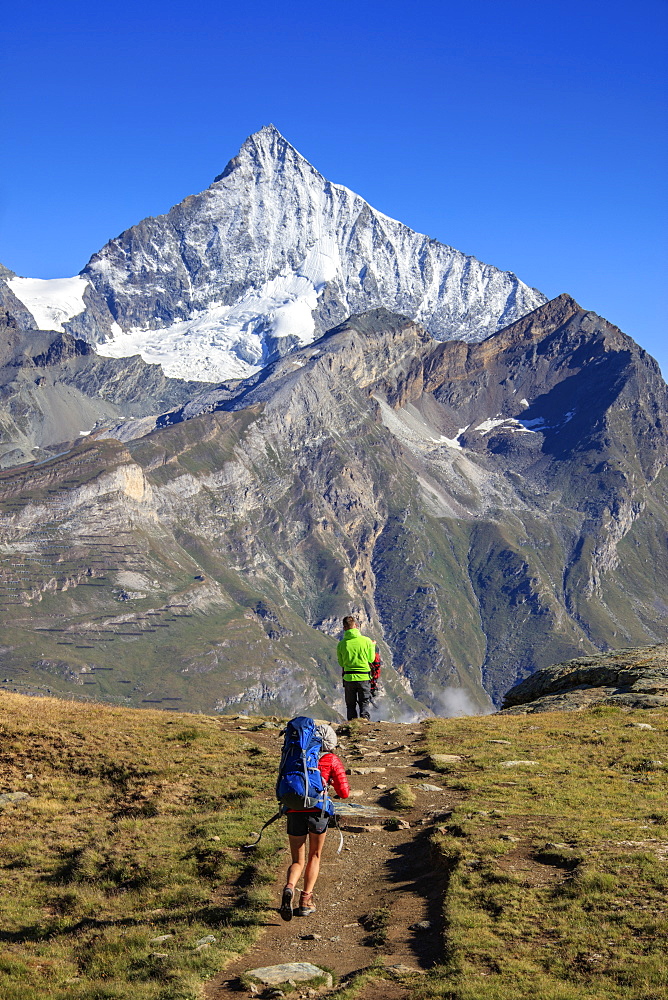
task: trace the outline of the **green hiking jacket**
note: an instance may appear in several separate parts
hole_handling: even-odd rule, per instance
[[[343,668],[343,681],[369,681],[371,672],[371,666],[375,657],[375,643],[367,637],[362,635],[358,629],[354,628],[344,631],[344,638],[337,644],[337,653],[338,663]]]

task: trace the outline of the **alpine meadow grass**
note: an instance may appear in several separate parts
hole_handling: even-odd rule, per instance
[[[283,830],[271,825],[255,851],[242,847],[273,811],[279,728],[252,718],[233,730],[229,718],[113,707],[2,694],[0,732],[3,766],[0,805],[2,927],[0,931],[0,997],[4,1000],[200,1000],[203,983],[233,958],[246,952],[267,922],[268,905],[285,853]],[[393,803],[417,827],[414,845],[431,843],[434,883],[442,893],[442,959],[422,972],[369,955],[370,964],[341,984],[346,997],[383,995],[389,974],[415,1000],[664,1000],[668,990],[666,894],[668,890],[668,713],[663,710],[631,711],[604,707],[588,711],[435,719],[421,725],[420,768],[430,755],[432,772],[439,772],[449,808],[437,814],[415,815],[403,792],[415,793],[407,782],[390,790]],[[368,910],[363,922],[370,951],[386,948],[388,910]],[[255,739],[253,729],[276,729],[276,754],[272,736]]]
[[[446,960],[421,983],[415,997],[469,1000],[661,1000],[668,995],[668,964],[665,957],[668,923],[665,900],[668,889],[668,714],[665,710],[629,711],[604,707],[587,711],[440,720],[428,723],[428,748],[433,754],[454,753],[464,755],[460,765],[448,766],[452,786],[462,784],[467,790],[447,822],[432,834],[436,858],[448,875],[444,906]]]

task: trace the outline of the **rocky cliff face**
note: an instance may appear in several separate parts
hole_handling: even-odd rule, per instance
[[[380,309],[356,316],[245,381],[207,389],[158,418],[129,421],[49,462],[0,475],[5,619],[8,625],[6,662],[19,665],[23,684],[48,684],[60,691],[85,684],[99,696],[142,703],[178,698],[192,709],[296,711],[341,702],[333,639],[342,615],[353,610],[380,643],[387,666],[384,712],[394,716],[488,710],[514,682],[549,664],[608,648],[668,641],[666,533],[667,391],[655,363],[618,329],[562,296],[481,343],[436,342],[415,322]]]

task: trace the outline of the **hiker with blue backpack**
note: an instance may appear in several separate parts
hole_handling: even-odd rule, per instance
[[[347,798],[350,791],[344,767],[337,755],[333,753],[338,741],[333,728],[327,724],[316,724],[314,720],[306,717],[297,717],[287,724],[276,790],[281,812],[287,816],[287,831],[291,855],[291,861],[281,899],[280,912],[281,918],[289,922],[293,915],[307,916],[314,912],[313,891],[317,879],[328,826],[334,814],[333,804],[327,793],[330,783],[340,798]],[[304,877],[299,906],[293,910],[293,900],[297,884],[303,872]],[[305,853],[308,838],[308,859]]]

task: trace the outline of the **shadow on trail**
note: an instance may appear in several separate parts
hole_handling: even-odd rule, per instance
[[[386,863],[390,882],[396,883],[389,891],[398,894],[404,893],[409,890],[421,896],[425,902],[426,918],[430,925],[428,929],[416,929],[412,931],[412,938],[409,943],[417,961],[425,969],[443,961],[445,956],[445,922],[443,906],[452,870],[444,865],[442,858],[438,857],[431,843],[428,830],[424,830],[409,840],[392,848],[392,855]]]

